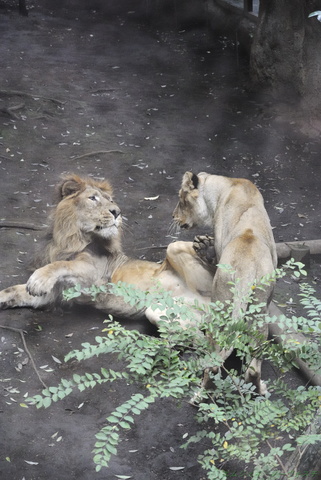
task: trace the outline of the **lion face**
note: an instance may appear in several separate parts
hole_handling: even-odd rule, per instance
[[[79,229],[86,234],[96,235],[105,239],[119,235],[119,230],[122,224],[122,218],[120,209],[109,194],[98,188],[93,188],[89,186],[82,192],[77,195],[74,202],[74,209],[76,214],[77,222]]]
[[[75,254],[83,251],[90,245],[114,254],[122,253],[121,242],[121,234],[122,218],[120,209],[117,204],[113,201],[111,184],[104,180],[95,180],[91,178],[85,178],[72,174],[64,177],[58,188],[58,202],[52,214],[51,225],[47,235],[46,246],[36,260],[37,266],[63,259],[68,259]]]
[[[179,191],[179,200],[177,205],[174,210],[173,215],[174,223],[182,228],[188,229],[201,224],[208,223],[208,216],[207,207],[200,189],[199,188],[199,177],[191,172],[186,172],[183,177],[182,185]]]
[[[75,176],[71,176],[65,178],[59,189],[60,199],[56,209],[54,225],[56,232],[63,232],[67,236],[73,232],[78,236],[82,235],[87,238],[93,236],[108,239],[119,236],[122,223],[122,218],[120,209],[116,203],[112,200],[112,190],[110,185],[105,181],[97,181],[90,179],[85,179]]]

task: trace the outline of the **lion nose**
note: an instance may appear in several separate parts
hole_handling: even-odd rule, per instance
[[[121,212],[120,208],[116,207],[112,207],[114,208],[110,209],[110,213],[114,216],[115,220],[121,213]]]

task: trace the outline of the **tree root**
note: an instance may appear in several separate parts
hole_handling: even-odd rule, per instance
[[[0,95],[2,95],[13,96],[13,95],[25,97],[32,98],[32,99],[37,98],[44,100],[50,101],[59,105],[63,105],[67,103],[66,101],[62,101],[54,98],[44,96],[16,90],[0,90]]]
[[[27,346],[26,341],[24,335],[24,331],[21,329],[13,327],[0,325],[0,328],[8,330],[19,333],[21,337],[24,348],[31,362],[33,368],[37,376],[44,388],[47,388],[47,386],[43,380],[42,379],[38,371],[32,356]]]
[[[13,112],[16,110],[18,110],[24,107],[26,105],[23,103],[10,107],[8,107],[0,108],[0,112],[6,115],[15,120],[20,120],[20,117]]]
[[[321,239],[316,239],[318,240],[307,240],[288,242],[276,243],[276,247],[278,256],[278,258],[286,258],[290,256],[291,252],[291,246],[306,246],[310,248],[310,253],[313,254],[321,254]]]

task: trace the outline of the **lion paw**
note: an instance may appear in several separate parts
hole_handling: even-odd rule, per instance
[[[216,254],[214,246],[214,237],[207,235],[200,235],[195,237],[193,243],[193,247],[196,253],[200,259],[210,267],[215,267],[217,262]]]
[[[31,275],[26,285],[26,289],[29,294],[33,296],[42,296],[47,294],[51,292],[55,284],[55,279],[52,277],[45,277],[42,273],[40,268]]]
[[[6,289],[0,292],[0,309],[2,310],[14,307],[15,305],[15,298],[13,293],[13,289],[9,287],[9,288]]]
[[[262,395],[263,396],[268,394],[269,393],[268,390],[266,383],[262,380],[260,380],[259,391],[260,395]]]

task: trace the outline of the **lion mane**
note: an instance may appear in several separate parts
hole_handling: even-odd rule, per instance
[[[114,256],[123,255],[121,244],[121,221],[117,233],[118,234],[102,239],[99,235],[99,230],[91,232],[86,231],[83,227],[85,227],[86,215],[92,215],[92,211],[83,200],[87,191],[89,197],[95,195],[95,191],[100,192],[103,201],[96,207],[102,211],[104,208],[108,208],[110,203],[114,211],[120,213],[119,207],[112,201],[113,190],[111,184],[106,180],[96,180],[89,177],[83,177],[73,174],[66,174],[62,179],[56,190],[56,206],[50,218],[50,224],[44,242],[35,258],[34,264],[36,268],[60,260],[68,260],[78,253],[83,251],[91,244],[98,244],[106,249],[107,252]]]

